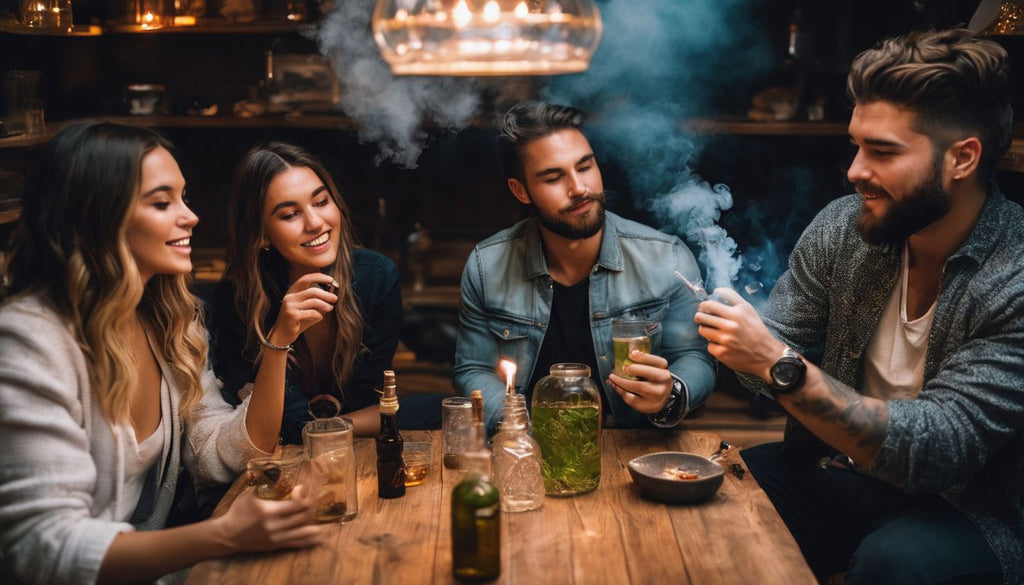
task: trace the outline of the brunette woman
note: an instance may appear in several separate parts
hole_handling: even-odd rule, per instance
[[[311,503],[297,491],[291,501],[267,502],[245,492],[221,518],[164,530],[184,462],[199,483],[232,481],[249,457],[266,454],[248,439],[246,408],[232,409],[222,401],[206,361],[207,345],[196,298],[189,292],[191,234],[198,220],[185,203],[185,183],[168,143],[154,132],[141,128],[100,122],[71,125],[52,139],[27,186],[10,269],[11,286],[0,308],[0,514],[0,583],[101,583],[151,581],[205,559],[232,553],[311,545],[318,536]]]
[[[357,435],[370,436],[379,432],[378,396],[374,389],[381,384],[383,370],[389,369],[398,341],[402,309],[397,269],[386,256],[356,246],[349,211],[328,171],[315,157],[297,146],[275,142],[252,149],[238,168],[232,190],[229,215],[228,263],[224,279],[213,295],[210,317],[215,371],[224,383],[223,398],[234,405],[248,399],[251,413],[258,408],[264,424],[253,440],[302,444],[301,429],[310,420],[309,399],[323,394],[335,398],[353,421]],[[439,395],[403,397],[398,422],[406,428],[438,426],[440,414]]]

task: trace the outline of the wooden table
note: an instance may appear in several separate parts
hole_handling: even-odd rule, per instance
[[[541,510],[502,515],[502,573],[496,583],[549,584],[644,584],[659,583],[686,584],[815,583],[814,577],[776,511],[749,472],[741,478],[727,471],[722,487],[711,500],[695,505],[668,505],[642,499],[632,484],[626,465],[631,458],[651,452],[674,450],[709,455],[717,449],[720,438],[713,432],[606,430],[603,435],[601,484],[594,492],[572,498],[546,498]],[[373,441],[357,439],[360,511],[353,523],[331,526],[325,541],[313,549],[236,556],[200,563],[191,572],[187,584],[284,584],[359,583],[388,584],[455,583],[451,575],[450,494],[460,473],[440,466],[440,437],[437,433],[402,432],[407,441],[432,437],[435,464],[425,484],[408,488],[405,496],[394,501],[377,498]],[[226,494],[222,508],[245,487],[240,480]]]

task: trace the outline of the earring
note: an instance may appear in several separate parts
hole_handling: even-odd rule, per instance
[[[270,246],[269,245],[265,245],[260,248],[265,251],[269,251],[270,250]]]

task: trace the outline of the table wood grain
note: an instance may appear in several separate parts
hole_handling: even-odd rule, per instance
[[[662,431],[605,430],[603,434],[601,483],[594,492],[571,498],[546,498],[541,510],[502,515],[502,574],[495,583],[522,584],[638,584],[661,583],[686,584],[815,583],[814,577],[778,514],[749,472],[740,477],[727,472],[721,488],[711,500],[689,505],[669,505],[641,499],[629,476],[626,463],[636,456],[659,451],[681,451],[709,455],[718,448],[719,437],[710,431]],[[191,572],[186,584],[383,584],[456,583],[451,575],[450,494],[461,473],[441,466],[440,434],[432,432],[402,432],[407,441],[431,438],[434,464],[424,485],[410,487],[403,498],[388,500],[377,498],[374,441],[356,440],[360,507],[358,517],[350,523],[331,526],[323,543],[312,549],[261,554],[245,554],[199,563]],[[222,510],[245,486],[241,479],[234,484],[217,510]]]

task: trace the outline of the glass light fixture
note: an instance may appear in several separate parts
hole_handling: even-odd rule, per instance
[[[600,40],[602,27],[599,11],[592,0],[377,0],[372,26],[376,42],[385,60],[395,75],[494,76],[525,75],[549,75],[581,72],[586,70]]]
[[[975,12],[967,28],[978,32],[982,35],[1024,35],[1024,0],[982,0]]]

